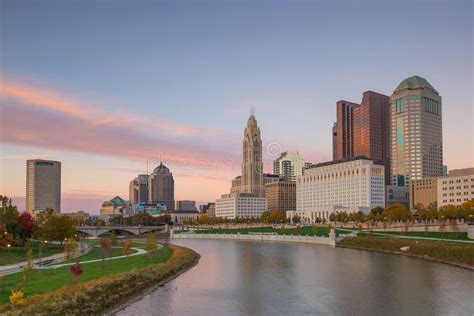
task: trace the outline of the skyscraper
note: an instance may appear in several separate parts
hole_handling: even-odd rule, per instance
[[[42,211],[48,208],[50,208],[59,213],[61,209],[61,162],[45,160],[27,160],[26,167],[26,207],[28,212],[32,213],[36,211]]]
[[[168,168],[160,162],[160,165],[154,169],[153,173],[149,176],[148,183],[148,198],[150,203],[157,204],[165,204],[168,211],[169,210],[173,210],[175,202],[174,199],[174,179],[172,174]]]
[[[395,90],[391,97],[391,172],[392,176],[391,181],[393,185],[409,187],[410,180],[416,180],[424,178],[443,175],[442,115],[441,96],[426,79],[414,75],[402,81]]]
[[[359,104],[353,103],[346,101],[342,100],[337,102],[336,106],[337,112],[337,121],[333,127],[333,141],[335,141],[335,144],[333,144],[333,160],[340,160],[346,158],[353,157],[354,150],[353,149],[353,108],[359,106]]]
[[[353,157],[364,156],[384,165],[385,169],[386,183],[390,183],[390,148],[389,144],[390,134],[390,125],[389,116],[390,104],[389,97],[372,91],[367,91],[363,93],[361,105],[345,101],[337,101],[337,121],[333,127],[333,159],[336,160]]]
[[[260,132],[260,129],[257,124],[253,111],[252,112],[247,122],[247,126],[244,131],[243,148],[242,176],[241,183],[241,188],[240,192],[245,193],[252,193],[258,196],[264,196],[263,172],[262,149],[262,144]]]
[[[278,175],[285,181],[296,181],[296,177],[302,175],[305,167],[305,162],[300,156],[298,152],[294,151],[289,151],[287,152],[283,152],[280,157],[275,160],[273,164],[273,170],[274,174]]]
[[[129,191],[129,200],[132,205],[149,202],[148,201],[148,181],[149,176],[145,174],[140,174],[130,182]]]

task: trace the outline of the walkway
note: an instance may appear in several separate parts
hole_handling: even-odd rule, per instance
[[[33,267],[37,268],[41,268],[43,265],[51,263],[65,261],[64,253],[59,253],[48,256],[40,258],[33,260]],[[22,271],[23,266],[27,266],[28,262],[27,261],[24,261],[13,264],[0,266],[0,275],[7,275],[16,273]],[[79,249],[77,253],[77,257],[84,255],[90,252],[94,248],[90,244],[84,243],[79,243]]]
[[[60,264],[55,265],[51,266],[44,266],[38,268],[40,269],[53,269],[60,268],[65,266],[69,266],[75,264],[73,261],[72,263]],[[129,257],[140,255],[147,253],[147,251],[139,248],[130,248],[137,251],[136,252],[128,256]],[[95,262],[99,262],[103,260],[101,259],[93,259],[95,260],[80,261],[81,264],[91,263]],[[126,255],[122,255],[120,256],[113,257],[109,258],[106,258],[106,260],[114,260],[128,257]],[[160,244],[158,248],[159,249],[163,246]],[[122,248],[120,247],[112,247],[115,248]]]

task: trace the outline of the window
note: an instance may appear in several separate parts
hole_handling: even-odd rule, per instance
[[[400,99],[396,100],[396,113],[398,114],[403,112],[403,99]]]

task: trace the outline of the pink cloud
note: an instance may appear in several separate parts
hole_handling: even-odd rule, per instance
[[[48,89],[32,87],[24,84],[8,83],[4,81],[0,83],[0,97],[4,100],[11,98],[18,100],[27,105],[61,113],[77,118],[86,120],[92,125],[126,126],[139,131],[154,131],[158,132],[162,135],[175,136],[187,136],[196,137],[197,135],[224,139],[234,138],[235,136],[225,131],[182,124],[165,118],[122,111],[116,112],[108,112],[98,107],[65,97],[59,93]]]

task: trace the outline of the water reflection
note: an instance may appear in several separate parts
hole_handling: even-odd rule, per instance
[[[473,273],[467,270],[405,257],[371,252],[311,245],[295,244],[200,240],[182,240],[175,243],[194,249],[202,255],[198,265],[171,282],[118,313],[122,315],[296,315],[304,314],[335,315],[447,315],[474,315],[474,306],[471,301],[474,296]]]

